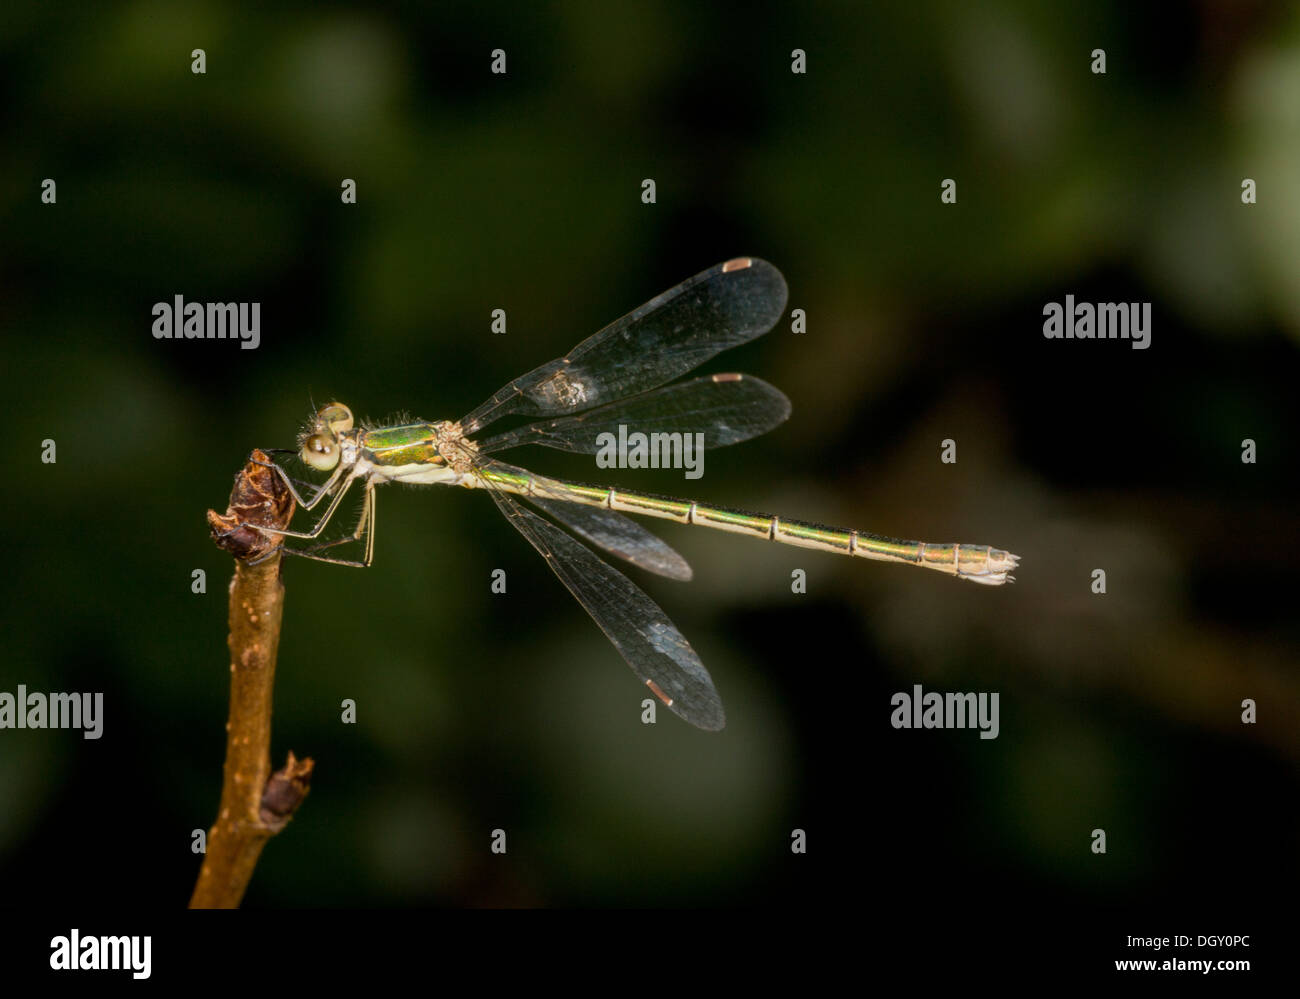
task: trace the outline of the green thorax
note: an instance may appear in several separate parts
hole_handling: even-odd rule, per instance
[[[426,423],[414,423],[364,431],[358,440],[364,456],[374,465],[392,467],[416,464],[441,464],[442,460],[437,450],[438,433],[433,425]]]

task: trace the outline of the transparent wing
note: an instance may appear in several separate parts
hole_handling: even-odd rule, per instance
[[[598,498],[609,491],[602,487],[585,487],[548,478],[496,459],[480,458],[475,461],[475,479],[487,488],[504,488],[523,497],[591,543],[646,570],[677,580],[690,580],[692,573],[689,564],[665,542],[633,520],[605,506],[582,503],[574,500],[575,490]]]
[[[567,527],[594,545],[647,571],[680,581],[689,581],[692,577],[692,570],[684,558],[664,541],[639,524],[618,512],[566,501],[533,496],[528,499],[549,516]]]
[[[577,345],[568,355],[546,363],[509,383],[460,421],[466,436],[504,415],[546,416],[566,415],[655,388],[691,370],[722,351],[748,341],[768,331],[783,312],[787,296],[786,283],[775,267],[757,258],[739,258],[706,270],[660,295]]]
[[[544,558],[561,581],[588,612],[638,676],[674,713],[703,730],[718,731],[726,725],[723,707],[709,674],[688,642],[658,606],[626,577],[603,562],[576,540],[527,509],[511,495],[490,485],[487,490],[500,510]]]
[[[621,429],[651,433],[703,433],[704,447],[722,447],[762,435],[788,418],[791,409],[789,401],[778,389],[755,377],[738,374],[717,374],[666,387],[576,415],[535,423],[488,438],[478,445],[481,453],[490,454],[529,443],[568,451],[592,454],[600,450],[599,436],[608,433],[618,438]]]

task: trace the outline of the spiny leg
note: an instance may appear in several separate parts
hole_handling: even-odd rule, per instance
[[[320,500],[334,488],[344,470],[344,466],[339,465],[329,479],[317,487],[310,500],[304,499],[295,487],[295,481],[285,472],[283,468],[274,462],[265,462],[250,457],[251,462],[273,469],[277,473],[298,506],[308,511],[312,510],[319,504]],[[272,449],[283,454],[287,449]],[[315,485],[304,481],[303,485]]]
[[[344,497],[349,491],[352,484],[359,476],[354,474],[345,479],[341,484],[336,486],[337,490],[331,502],[324,512],[315,523],[310,530],[304,532],[271,528],[262,528],[265,532],[287,537],[311,540],[317,538],[329,523]],[[326,485],[333,483],[339,477],[337,472]],[[367,481],[367,494],[372,486]]]
[[[369,567],[373,559],[376,503],[374,497],[374,483],[368,481],[365,488],[362,512],[355,530],[350,535],[301,550],[284,547],[279,549],[285,554],[327,563],[355,567]],[[365,547],[363,560],[350,560],[321,555],[323,551],[341,545],[360,541],[364,533],[365,539]]]

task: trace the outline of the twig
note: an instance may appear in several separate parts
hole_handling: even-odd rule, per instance
[[[261,463],[270,459],[258,450],[236,478],[226,516],[208,510],[208,523],[216,544],[236,557],[229,602],[229,635],[231,690],[222,792],[217,820],[209,832],[205,856],[190,904],[190,908],[234,908],[239,906],[265,842],[287,824],[308,790],[313,766],[312,759],[297,760],[291,751],[284,769],[270,773],[270,734],[273,684],[284,596],[281,569],[278,538],[255,529],[259,526],[286,528],[294,512],[294,501],[277,474]],[[254,566],[247,563],[263,556],[265,560]]]

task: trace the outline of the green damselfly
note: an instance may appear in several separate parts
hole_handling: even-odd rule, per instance
[[[355,530],[347,536],[290,553],[336,564],[370,566],[374,550],[375,486],[389,481],[484,488],[511,524],[532,544],[609,638],[639,678],[673,712],[703,730],[721,730],[726,717],[714,684],[695,652],[664,612],[636,585],[550,521],[558,522],[592,545],[645,570],[679,580],[689,580],[692,570],[677,552],[623,513],[660,518],[828,552],[921,566],[980,583],[998,585],[1010,580],[1018,556],[986,546],[914,542],[655,495],[549,478],[500,461],[492,456],[525,443],[592,455],[603,436],[631,428],[662,434],[703,434],[707,447],[724,447],[763,434],[787,419],[791,405],[778,389],[746,374],[718,374],[667,385],[721,352],[765,334],[781,317],[787,300],[786,282],[775,267],[753,257],[725,262],[688,279],[579,344],[571,352],[512,381],[461,420],[374,427],[357,426],[349,408],[336,402],[319,409],[301,436],[297,453],[307,466],[330,477],[305,498],[285,473],[275,465],[298,504],[311,511],[328,497],[329,503],[310,531],[275,531],[292,538],[318,539],[354,483],[363,484],[362,512]],[[478,436],[486,425],[508,415],[546,418],[487,438]],[[344,543],[363,543],[363,557],[351,561],[324,552]],[[515,496],[523,497],[545,517],[525,507]]]

